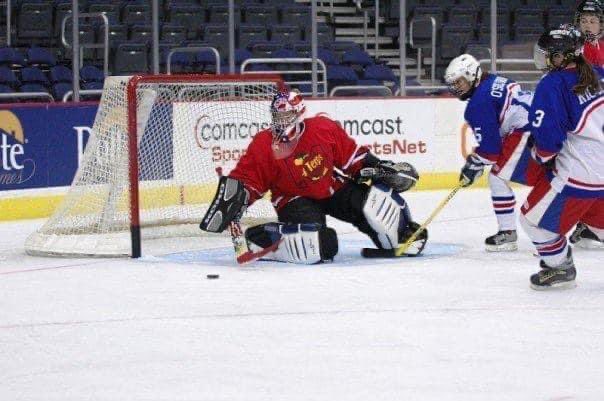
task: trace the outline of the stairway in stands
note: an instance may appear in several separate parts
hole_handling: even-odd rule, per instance
[[[385,24],[384,11],[380,11],[379,21],[380,25],[376,52],[375,45],[375,6],[373,1],[335,0],[331,1],[319,1],[318,12],[318,22],[326,23],[335,29],[335,41],[345,41],[357,43],[379,62],[386,63],[392,70],[396,76],[400,76],[400,55],[398,41],[398,31],[391,26],[387,28]],[[406,74],[409,79],[417,76],[417,61],[412,57],[412,53],[408,51],[406,63],[407,70]],[[365,46],[365,11],[368,18],[366,30],[367,42]],[[296,0],[297,3],[310,5],[310,0]],[[396,35],[387,35],[396,30]],[[420,77],[424,79],[424,68]]]

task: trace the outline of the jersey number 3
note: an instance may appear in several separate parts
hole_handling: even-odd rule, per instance
[[[535,113],[535,119],[532,124],[533,127],[539,128],[542,124],[545,113],[543,110],[536,110]]]

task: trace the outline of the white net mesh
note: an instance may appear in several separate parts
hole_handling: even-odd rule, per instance
[[[225,174],[232,168],[258,130],[269,127],[270,120],[269,103],[277,88],[276,82],[244,79],[240,81],[207,81],[186,79],[176,83],[140,83],[137,87],[137,125],[139,184],[139,209],[143,238],[171,236],[202,235],[198,225],[214,195],[218,181],[216,167],[222,167]],[[61,205],[40,230],[30,236],[26,243],[26,251],[31,254],[110,256],[128,255],[131,251],[130,228],[130,204],[128,130],[127,77],[113,77],[107,79],[96,119],[81,163],[68,194]],[[261,200],[250,207],[243,221],[254,223],[274,217],[274,211],[268,200]]]

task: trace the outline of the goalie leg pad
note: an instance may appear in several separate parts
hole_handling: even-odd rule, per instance
[[[377,238],[377,245],[384,249],[392,249],[398,246],[399,242],[399,232],[402,227],[406,227],[411,218],[405,201],[397,192],[383,184],[376,184],[371,187],[367,195],[367,198],[363,206],[363,213],[369,225],[377,233],[372,238],[375,242]]]
[[[215,196],[205,215],[200,224],[200,229],[204,231],[219,233],[225,230],[231,221],[240,219],[244,212],[247,206],[249,198],[249,193],[241,182],[227,176],[221,176],[219,182]]]
[[[338,243],[336,231],[331,228],[316,223],[300,224],[290,224],[274,222],[251,227],[245,231],[245,238],[251,251],[256,252],[273,244],[278,241],[282,241],[276,250],[266,255],[263,259],[300,264],[314,264],[333,260],[338,251]]]

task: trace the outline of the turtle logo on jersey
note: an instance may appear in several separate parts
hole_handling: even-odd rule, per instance
[[[324,165],[325,157],[319,153],[313,153],[311,154],[305,153],[294,156],[294,165],[302,168],[302,176],[313,181],[319,180],[327,174],[328,168]]]

